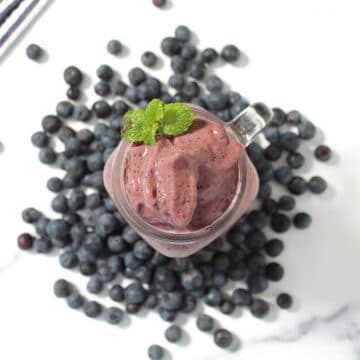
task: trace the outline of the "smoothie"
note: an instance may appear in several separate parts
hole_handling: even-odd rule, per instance
[[[238,162],[244,151],[243,146],[229,136],[222,125],[202,119],[195,119],[189,131],[182,135],[171,138],[165,137],[158,138],[155,146],[133,145],[128,151],[123,179],[128,198],[133,207],[144,220],[151,224],[164,230],[183,232],[198,230],[209,225],[225,212],[229,206],[236,192],[239,178],[239,169]]]

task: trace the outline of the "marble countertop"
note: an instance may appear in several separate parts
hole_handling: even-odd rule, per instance
[[[158,343],[168,348],[167,359],[209,360],[213,359],[276,360],[301,359],[360,360],[360,221],[360,156],[358,103],[360,76],[360,49],[357,44],[360,31],[358,1],[262,0],[229,0],[221,3],[202,0],[172,0],[171,8],[163,11],[153,8],[150,0],[88,2],[80,1],[52,1],[45,13],[15,46],[0,54],[0,169],[0,216],[1,222],[0,257],[0,358],[5,360],[25,358],[50,359],[145,359],[147,345]],[[213,314],[221,326],[228,328],[236,334],[235,346],[228,351],[217,349],[209,336],[196,330],[194,316],[179,319],[186,333],[181,345],[167,345],[162,332],[168,326],[153,313],[131,317],[118,328],[86,318],[79,312],[69,310],[64,302],[52,296],[52,284],[59,276],[69,279],[85,290],[86,280],[76,272],[61,269],[55,256],[47,257],[21,253],[16,249],[17,233],[31,229],[21,222],[21,209],[33,205],[48,212],[51,195],[45,188],[47,178],[54,174],[37,161],[37,151],[31,145],[29,139],[32,133],[39,129],[42,115],[54,111],[55,103],[64,97],[65,87],[62,81],[62,72],[66,65],[76,64],[92,76],[98,64],[107,63],[125,74],[132,66],[140,64],[139,58],[143,50],[153,49],[159,54],[159,39],[170,34],[178,23],[184,23],[194,30],[200,47],[213,46],[219,48],[226,43],[235,42],[246,55],[246,61],[238,66],[228,66],[216,70],[232,87],[251,99],[289,110],[296,108],[304,112],[320,129],[316,138],[308,147],[300,149],[309,156],[315,144],[326,143],[334,149],[334,158],[327,165],[309,159],[303,174],[306,178],[319,173],[328,180],[329,190],[321,196],[301,196],[297,202],[297,210],[308,211],[314,219],[311,228],[305,231],[293,230],[281,236],[287,246],[278,261],[285,267],[285,277],[281,282],[272,284],[263,296],[271,302],[280,291],[287,291],[295,297],[294,307],[288,311],[279,311],[274,307],[266,320],[255,319],[246,311],[237,310],[233,317],[228,317],[212,309],[197,309]],[[36,64],[25,58],[25,46],[31,42],[37,43],[47,49],[47,60],[42,64]],[[106,41],[116,37],[126,45],[129,56],[117,59],[106,53]],[[170,73],[167,60],[165,68],[152,72],[165,81]],[[221,20],[214,20],[214,15],[220,15]],[[103,295],[101,301],[110,304]]]

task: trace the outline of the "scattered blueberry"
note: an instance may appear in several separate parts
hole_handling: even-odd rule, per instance
[[[179,25],[175,30],[175,35],[176,39],[180,40],[181,41],[185,42],[189,41],[191,36],[191,32],[190,32],[189,28],[183,25]]]
[[[159,360],[163,359],[164,355],[164,349],[159,345],[151,345],[148,349],[148,355],[151,360]],[[153,2],[158,2],[161,0],[153,0]],[[165,1],[163,0],[162,0],[163,2]],[[155,5],[158,6],[160,5]]]
[[[311,218],[309,214],[302,212],[300,212],[295,215],[293,219],[294,226],[299,229],[304,229],[309,227],[311,223]]]
[[[304,157],[301,153],[297,152],[290,152],[287,156],[286,160],[288,165],[293,169],[298,169],[302,167],[304,165],[305,161]]]
[[[173,343],[177,342],[181,339],[182,335],[182,331],[180,327],[176,325],[171,325],[166,329],[165,333],[165,337],[169,342]]]
[[[71,287],[70,283],[66,280],[62,279],[58,279],[54,284],[54,288],[53,286],[55,296],[61,298],[63,298],[69,296],[71,292]]]
[[[21,250],[28,250],[32,248],[33,246],[34,239],[31,235],[27,233],[24,233],[19,235],[17,240],[18,246]]]
[[[107,43],[107,50],[110,54],[115,55],[119,55],[121,52],[123,47],[120,41],[115,39],[111,40]]]
[[[212,48],[206,48],[206,49],[202,51],[201,55],[201,59],[204,63],[208,63],[209,64],[213,62],[218,58],[218,54],[216,50]]]
[[[73,309],[78,309],[82,307],[84,303],[84,299],[82,295],[81,295],[76,291],[72,291],[66,300],[69,307]]]
[[[329,160],[331,156],[331,150],[328,146],[324,145],[319,145],[315,150],[314,152],[316,159],[325,162]]]
[[[293,194],[296,195],[300,195],[304,193],[305,192],[307,188],[307,184],[305,180],[302,177],[298,176],[294,176],[291,180],[287,185],[288,190]]]
[[[157,57],[154,53],[150,51],[147,51],[143,53],[141,57],[141,61],[143,65],[149,67],[153,67],[156,65],[157,61]]]
[[[286,293],[282,293],[278,295],[276,301],[278,306],[283,309],[289,309],[292,305],[293,301],[292,296]]]
[[[280,240],[275,238],[270,240],[266,243],[264,248],[267,255],[271,257],[276,257],[280,255],[283,252],[284,248],[284,243]]]
[[[240,56],[240,52],[238,48],[234,45],[225,45],[221,51],[221,57],[227,62],[234,62],[238,60]]]
[[[84,310],[85,315],[91,318],[96,318],[100,316],[103,310],[102,306],[97,302],[95,301],[86,301],[83,308]]]
[[[208,315],[204,314],[200,314],[196,320],[196,324],[199,330],[206,332],[213,330],[214,326],[214,319]]]
[[[214,335],[214,341],[216,345],[222,348],[227,348],[232,344],[233,338],[232,334],[227,330],[225,329],[217,329]]]
[[[270,308],[269,304],[265,301],[261,299],[254,299],[251,305],[250,306],[250,311],[252,314],[254,316],[258,318],[264,318],[269,312]]]
[[[106,318],[107,322],[114,325],[118,324],[122,321],[124,314],[122,310],[116,307],[111,307],[106,310]]]
[[[36,44],[30,44],[26,49],[26,54],[29,59],[36,61],[40,60],[43,57],[44,53],[43,49],[38,45]]]
[[[80,85],[83,79],[83,75],[80,69],[75,66],[68,66],[64,71],[64,75],[63,73],[64,80],[68,85],[77,87],[78,86]]]
[[[97,68],[96,73],[100,80],[106,81],[110,81],[112,78],[114,74],[114,72],[112,68],[108,65],[102,65]]]
[[[278,207],[280,210],[289,211],[293,210],[295,207],[295,200],[292,196],[286,195],[282,195],[279,199],[278,203]]]
[[[308,181],[307,186],[310,191],[315,194],[320,194],[324,192],[327,188],[327,183],[322,177],[318,176],[314,176]]]

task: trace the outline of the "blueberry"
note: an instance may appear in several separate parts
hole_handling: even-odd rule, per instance
[[[208,315],[204,314],[200,314],[197,318],[196,320],[196,324],[199,330],[206,332],[211,331],[214,327],[214,319]]]
[[[300,139],[298,135],[292,132],[288,131],[287,132],[280,134],[279,140],[280,144],[283,148],[284,149],[288,151],[296,151],[300,144]]]
[[[198,80],[202,79],[205,75],[206,68],[205,67],[203,63],[199,61],[195,61],[191,64],[190,71],[190,76]]]
[[[191,44],[184,44],[182,47],[181,52],[181,54],[180,52],[182,58],[188,61],[193,59],[195,58],[197,54],[197,50],[195,46]]]
[[[158,295],[159,302],[161,307],[166,310],[173,311],[181,309],[183,304],[183,296],[181,292],[179,291],[174,291],[170,292],[163,292]]]
[[[177,39],[173,37],[165,37],[161,42],[161,48],[162,52],[166,55],[171,56],[178,54],[181,52],[181,42]]]
[[[42,217],[36,222],[35,227],[36,232],[39,236],[43,236],[47,235],[47,231],[46,231],[48,223],[49,223],[49,219],[45,218],[46,217]]]
[[[58,213],[64,214],[65,213],[68,211],[67,201],[66,196],[62,194],[57,194],[59,195],[55,196],[51,202],[51,206],[52,210]]]
[[[216,50],[212,48],[207,48],[201,52],[201,59],[204,63],[208,63],[209,64],[213,62],[218,58],[218,54]]]
[[[106,118],[110,115],[112,110],[109,104],[104,100],[98,100],[93,104],[92,109],[97,117],[100,118]]]
[[[95,84],[94,89],[95,93],[100,96],[104,97],[110,94],[111,90],[110,85],[108,82],[103,81],[99,81],[99,82]]]
[[[235,309],[235,307],[233,303],[227,300],[224,300],[220,307],[220,310],[223,314],[227,314],[228,315],[233,313]]]
[[[83,79],[83,76],[81,70],[75,66],[68,66],[64,71],[64,72],[63,76],[66,83],[71,86],[79,86],[81,83]]]
[[[266,199],[265,199],[262,204],[262,210],[266,212],[267,214],[271,215],[277,212],[278,208],[278,205],[276,201],[270,198]]]
[[[266,126],[264,130],[264,135],[267,140],[271,143],[275,143],[275,144],[279,142],[280,134],[279,130],[277,127],[271,126]]]
[[[189,41],[191,36],[191,32],[189,28],[183,25],[179,25],[175,30],[175,38],[181,41],[185,42]]]
[[[299,195],[303,194],[306,190],[307,188],[307,184],[305,180],[301,177],[297,176],[294,176],[291,181],[287,184],[287,187],[290,192],[295,195]]]
[[[219,306],[221,303],[223,299],[223,296],[220,290],[219,289],[214,287],[215,288],[210,288],[207,293],[204,300],[205,300],[206,304],[210,305],[211,306]]]
[[[114,74],[114,72],[112,68],[108,65],[102,65],[97,68],[96,73],[100,80],[106,81],[110,81],[112,78]]]
[[[190,102],[195,105],[202,107],[205,109],[207,109],[207,105],[205,101],[201,98],[197,97],[192,99],[191,100]]]
[[[208,91],[213,92],[219,92],[222,90],[223,84],[222,80],[218,77],[214,75],[212,75],[206,79],[205,84]]]
[[[120,41],[115,39],[113,39],[108,42],[106,47],[108,52],[113,55],[117,55],[121,53],[123,47]]]
[[[122,96],[126,94],[125,93],[128,87],[122,80],[116,79],[110,83],[110,85],[111,93],[114,95],[118,95]]]
[[[254,299],[251,305],[250,306],[250,311],[253,316],[259,318],[264,318],[269,312],[270,308],[269,304],[265,301],[261,299]]]
[[[160,8],[164,7],[166,4],[166,0],[152,0],[153,5]]]
[[[146,76],[145,72],[141,69],[137,67],[136,67],[132,69],[131,69],[128,74],[129,80],[131,84],[136,86],[140,84],[145,81],[146,77]]]
[[[146,297],[146,291],[140,284],[136,283],[130,283],[125,289],[124,293],[126,302],[130,304],[141,304],[145,301]]]
[[[228,105],[228,103],[229,99],[227,95],[223,93],[209,93],[211,94],[205,96],[205,101],[209,110],[213,110],[217,111],[225,109]]]
[[[303,121],[302,121],[297,125],[299,132],[299,137],[302,139],[308,140],[314,138],[316,133],[316,128],[312,122],[305,120]]]
[[[295,200],[292,196],[284,195],[280,197],[278,203],[278,208],[282,210],[289,211],[293,210],[295,207]]]
[[[287,231],[289,228],[291,224],[291,221],[288,216],[285,215],[281,213],[275,213],[277,214],[273,214],[271,220],[271,226],[273,230],[274,231],[278,233],[282,233]]]
[[[42,126],[44,131],[51,134],[54,133],[56,133],[60,128],[62,123],[60,119],[57,116],[53,115],[46,115],[42,120]]]
[[[110,255],[107,260],[107,266],[113,274],[119,273],[120,272],[124,269],[124,265],[122,257],[117,255]]]
[[[277,296],[276,301],[278,306],[283,309],[289,309],[292,305],[293,301],[292,296],[286,293],[282,293]]]
[[[222,272],[214,272],[212,279],[212,282],[215,287],[219,287],[220,288],[224,286],[227,282],[227,278],[225,274]]]
[[[96,224],[96,231],[99,235],[104,237],[112,233],[117,227],[118,223],[116,219],[112,214],[106,213],[107,214],[103,214],[97,219]]]
[[[275,144],[270,144],[266,149],[265,147],[264,154],[265,158],[270,161],[275,161],[279,159],[281,157],[282,153],[282,148]]]
[[[18,247],[22,250],[28,250],[32,248],[33,246],[34,239],[31,235],[27,233],[23,233],[18,236],[17,241]]]
[[[38,253],[44,253],[42,254],[49,253],[52,249],[52,243],[48,237],[44,237],[44,236],[34,240],[34,245],[33,243],[34,250]]]
[[[39,160],[44,164],[53,164],[55,163],[57,158],[57,153],[52,149],[47,147],[45,148],[40,149],[39,156]]]
[[[303,229],[308,228],[311,224],[311,218],[309,214],[302,212],[300,212],[295,215],[293,219],[294,226],[299,229]]]
[[[264,183],[260,185],[259,190],[257,196],[258,198],[262,200],[266,199],[271,196],[272,191],[271,187],[268,183]]]
[[[227,240],[233,245],[237,247],[241,247],[243,245],[245,238],[245,234],[236,227],[232,228],[227,235]]]
[[[87,157],[86,164],[87,162],[87,168],[92,172],[99,170],[100,170],[103,168],[104,164],[102,153],[98,152],[95,152]]]
[[[322,177],[318,176],[314,176],[308,181],[307,186],[310,191],[315,194],[320,194],[324,192],[327,188],[327,183]]]
[[[297,125],[301,123],[303,119],[302,120],[302,116],[300,112],[296,110],[291,110],[293,111],[288,112],[286,118],[287,122],[291,124],[292,125]]]
[[[188,102],[190,99],[182,92],[180,91],[176,93],[173,97],[174,102]]]
[[[44,51],[39,45],[35,44],[31,44],[27,46],[26,50],[26,54],[29,59],[36,61],[40,60],[43,56],[44,55]]]
[[[150,51],[147,51],[143,53],[141,57],[141,61],[144,66],[151,67],[155,66],[155,65],[157,61],[157,57],[154,53]]]
[[[171,67],[174,72],[180,74],[185,73],[187,66],[187,62],[183,57],[179,55],[176,55],[171,58]]]
[[[56,111],[57,115],[64,118],[68,118],[72,116],[73,114],[74,107],[73,104],[68,101],[62,101],[58,103],[56,107]]]
[[[315,158],[321,161],[325,162],[329,160],[331,156],[331,150],[328,146],[324,145],[319,145],[315,150],[314,152]]]
[[[248,290],[240,288],[238,288],[234,290],[231,296],[231,300],[233,304],[240,306],[248,306],[251,304],[252,300],[252,298],[250,293]]]
[[[80,262],[79,267],[79,269],[82,275],[86,276],[90,276],[95,274],[97,269],[95,263],[86,261],[82,261],[84,262]]]
[[[181,276],[181,283],[184,288],[188,290],[194,290],[198,289],[202,287],[204,282],[204,278],[202,274],[198,269],[194,268],[192,268],[187,271],[182,273]]]
[[[157,296],[154,294],[149,294],[147,298],[144,303],[144,307],[150,309],[155,309],[158,303]]]
[[[269,162],[265,160],[264,161],[258,164],[254,164],[258,173],[259,177],[261,183],[267,182],[271,180],[274,174],[274,169],[273,165]]]
[[[178,342],[181,339],[182,335],[182,330],[179,326],[175,325],[170,325],[165,331],[165,336],[166,340],[172,343]]]
[[[263,247],[266,241],[266,237],[264,233],[262,231],[258,230],[253,230],[246,234],[245,241],[246,246],[251,250],[257,250]]]
[[[164,350],[161,346],[157,345],[151,345],[148,349],[148,355],[151,360],[159,360],[163,359],[164,355]],[[157,2],[157,4],[160,0],[153,0],[153,2]],[[164,2],[164,0],[162,0],[160,1]],[[155,5],[158,6],[160,5]]]
[[[153,254],[153,250],[146,242],[142,240],[138,240],[134,245],[133,252],[134,250],[134,254],[138,259],[142,260],[146,260],[150,258]]]
[[[84,122],[87,122],[91,117],[91,111],[84,105],[78,105],[74,107],[73,113],[73,117],[77,120]]]
[[[67,89],[66,95],[68,99],[74,100],[78,100],[80,98],[81,94],[80,88],[72,86]]]
[[[65,166],[65,169],[69,178],[76,181],[76,180],[80,180],[87,172],[86,162],[84,160],[78,159],[69,159]]]
[[[75,253],[71,250],[67,250],[61,254],[59,259],[60,261],[61,266],[68,269],[71,269],[76,267],[78,263],[78,259]]]
[[[126,242],[130,244],[134,244],[139,238],[139,235],[129,226],[125,226],[122,232],[122,237]]]
[[[27,223],[31,223],[31,224],[36,222],[40,219],[42,215],[39,211],[34,208],[27,208],[23,210],[22,215],[23,220]]]
[[[283,278],[284,274],[284,270],[282,266],[278,263],[274,262],[266,265],[265,269],[265,273],[266,279],[273,281],[279,281]]]
[[[259,210],[252,210],[247,216],[247,220],[253,229],[261,229],[263,228],[270,223],[270,219],[268,215],[263,211]]]
[[[116,307],[111,307],[107,309],[106,314],[106,318],[107,322],[114,325],[118,324],[122,321],[123,317],[124,314],[122,310]]]
[[[86,196],[83,191],[79,189],[76,189],[72,191],[71,192],[68,199],[68,208],[72,211],[74,211],[82,209],[85,205],[86,200]]]
[[[66,175],[62,180],[64,185],[64,189],[68,189],[75,188],[78,186],[79,186],[79,180],[76,180],[72,178],[68,175]]]
[[[82,307],[84,303],[84,298],[76,291],[72,291],[66,300],[69,307],[73,309],[78,309]]]
[[[242,99],[232,104],[230,110],[231,117],[233,118],[235,117],[245,109],[249,104],[246,99]]]
[[[293,169],[298,169],[302,167],[304,165],[305,161],[304,156],[301,154],[297,152],[290,152],[287,157],[286,160],[289,166]]]
[[[95,254],[101,251],[103,247],[103,243],[102,240],[96,233],[92,232],[86,235],[86,238],[84,243],[84,247],[89,251]]]
[[[128,87],[125,92],[125,96],[127,100],[133,103],[137,103],[139,101],[137,89],[133,87]]]
[[[55,296],[61,298],[63,298],[69,296],[71,291],[71,286],[69,282],[67,280],[63,279],[58,279],[54,284],[53,288]]]
[[[281,166],[275,170],[274,175],[275,180],[280,184],[284,185],[289,184],[289,183],[293,178],[293,173],[291,168],[287,166]]]
[[[86,230],[85,225],[81,222],[77,222],[71,226],[70,233],[71,239],[76,243],[81,243],[84,241],[86,234]]]
[[[285,124],[287,119],[286,114],[282,109],[278,108],[274,108],[272,109],[273,113],[273,117],[271,120],[271,125],[274,126],[281,126]]]
[[[97,276],[94,276],[88,281],[87,286],[87,291],[92,294],[98,294],[103,290],[104,284]]]
[[[271,257],[276,257],[280,255],[284,249],[284,244],[281,240],[274,238],[276,239],[269,240],[265,245],[264,249],[267,255]]]
[[[85,315],[91,318],[96,318],[100,316],[103,310],[102,305],[95,301],[86,301],[84,305],[84,311]]]
[[[112,300],[116,302],[120,302],[124,301],[125,297],[125,293],[123,287],[122,289],[121,285],[116,284],[111,287],[109,291],[109,295]]]
[[[185,78],[183,75],[179,74],[174,74],[170,76],[168,82],[169,86],[177,90],[180,90],[184,87],[185,83]]]
[[[228,273],[229,279],[233,280],[234,281],[242,281],[246,277],[247,271],[246,267],[243,261],[238,261],[237,263],[232,266],[231,267]]]
[[[109,251],[116,254],[117,253],[119,253],[126,249],[126,244],[123,239],[120,235],[112,235],[107,238],[107,244]]]
[[[254,294],[261,293],[265,291],[268,287],[268,282],[266,278],[261,274],[255,273],[249,275],[246,282],[250,292]]]
[[[221,57],[227,62],[234,62],[238,60],[240,56],[240,52],[238,48],[234,45],[225,45],[221,51]]]
[[[49,137],[44,132],[38,131],[39,132],[35,132],[31,137],[31,141],[33,145],[39,148],[44,148],[48,145],[49,141]]]
[[[218,329],[214,334],[214,341],[217,346],[223,348],[227,348],[231,345],[233,340],[233,336],[228,330],[224,329]]]

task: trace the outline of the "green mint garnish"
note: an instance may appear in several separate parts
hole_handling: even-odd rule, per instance
[[[124,115],[124,127],[122,131],[122,135],[124,140],[132,142],[143,142],[147,145],[154,145],[156,142],[156,134],[157,132],[163,135],[172,136],[179,135],[187,131],[192,124],[194,117],[192,110],[182,103],[163,104],[161,100],[157,99],[153,99],[148,105],[145,111],[140,109],[129,111]]]

